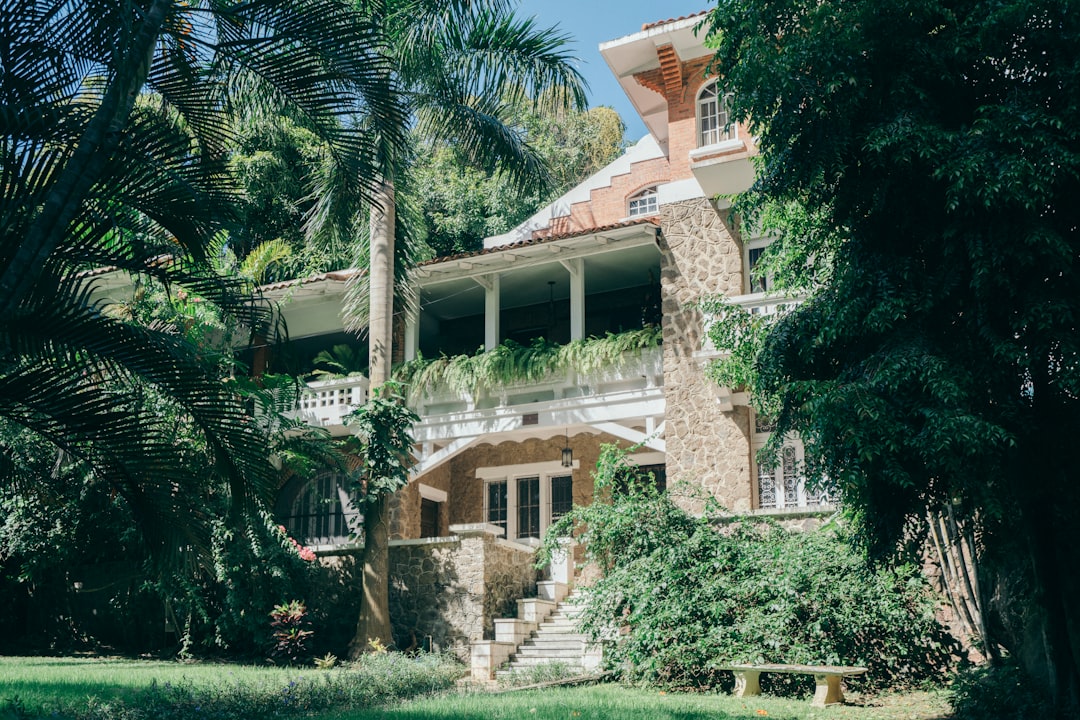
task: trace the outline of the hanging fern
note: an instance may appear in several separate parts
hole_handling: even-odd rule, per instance
[[[588,375],[607,370],[616,370],[639,355],[642,350],[660,346],[662,334],[660,327],[648,327],[643,329],[574,341],[562,346],[539,337],[526,347],[509,339],[490,351],[479,351],[474,355],[443,356],[433,359],[418,358],[400,365],[395,372],[395,380],[408,387],[411,401],[432,393],[437,388],[448,388],[456,392],[477,394],[498,386],[539,382],[551,376],[571,368]]]

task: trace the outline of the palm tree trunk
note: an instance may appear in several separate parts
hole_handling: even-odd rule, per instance
[[[390,379],[393,310],[395,210],[394,186],[386,181],[379,190],[370,216],[369,309],[369,385],[372,392],[379,392],[382,385]],[[368,503],[365,519],[364,561],[362,606],[356,633],[350,645],[350,656],[354,658],[366,650],[370,641],[375,640],[385,646],[393,645],[388,594],[389,566],[389,497],[384,495]]]
[[[77,146],[50,190],[37,216],[15,254],[0,273],[0,315],[10,315],[36,282],[49,256],[57,247],[78,213],[89,191],[97,181],[117,146],[134,104],[148,77],[154,50],[164,24],[174,0],[155,0],[141,16],[140,28],[131,37],[126,51],[118,52],[119,60],[100,104],[88,124]]]

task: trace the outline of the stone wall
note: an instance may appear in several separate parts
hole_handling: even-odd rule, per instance
[[[449,493],[450,487],[450,468],[444,464],[433,469],[416,481],[411,482],[392,496],[389,505],[389,515],[390,539],[395,540],[415,539],[420,537],[420,514],[421,498],[418,486],[418,482]],[[451,519],[449,508],[444,507],[440,515],[440,536],[449,536],[449,524],[456,521]]]
[[[493,619],[515,615],[517,598],[536,596],[536,578],[532,551],[496,538],[498,529],[487,525],[477,524],[452,527],[453,536],[428,540],[393,542],[390,548],[390,606],[395,644],[402,649],[429,647],[454,652],[467,660],[470,641],[493,638]]]
[[[749,408],[738,406],[728,413],[721,410],[717,397],[717,385],[703,375],[705,360],[698,356],[704,334],[702,314],[690,304],[703,297],[720,293],[731,296],[743,294],[742,247],[728,211],[718,211],[709,200],[701,198],[661,206],[662,250],[661,291],[664,317],[663,344],[666,408],[665,442],[669,486],[683,480],[707,491],[733,512],[744,512],[751,509],[751,444]],[[678,500],[687,510],[701,511],[701,502],[684,496]]]

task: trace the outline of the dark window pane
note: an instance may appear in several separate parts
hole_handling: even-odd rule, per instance
[[[565,476],[551,477],[551,519],[553,522],[569,512],[572,506],[572,476]]]
[[[487,484],[487,503],[488,507],[487,522],[500,527],[505,531],[507,523],[507,485],[505,481],[500,481]]]
[[[530,477],[517,479],[518,501],[518,527],[517,538],[540,538],[540,488],[539,477]]]
[[[421,498],[421,508],[420,537],[425,538],[436,537],[440,537],[440,509],[441,503],[424,498]]]
[[[766,278],[760,275],[758,271],[757,266],[766,248],[751,248],[748,253],[750,284],[750,292],[754,293],[768,291],[768,284]]]

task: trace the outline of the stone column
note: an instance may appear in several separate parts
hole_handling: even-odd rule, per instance
[[[725,413],[717,397],[718,386],[704,375],[705,360],[700,356],[704,334],[702,313],[691,305],[702,297],[721,293],[728,296],[742,294],[742,245],[728,210],[718,211],[708,199],[700,198],[661,205],[661,294],[663,310],[663,347],[666,406],[665,421],[666,462],[669,481],[685,480],[706,490],[732,511],[751,510],[751,438],[748,407],[738,405]],[[689,510],[700,511],[699,503],[682,500]]]

